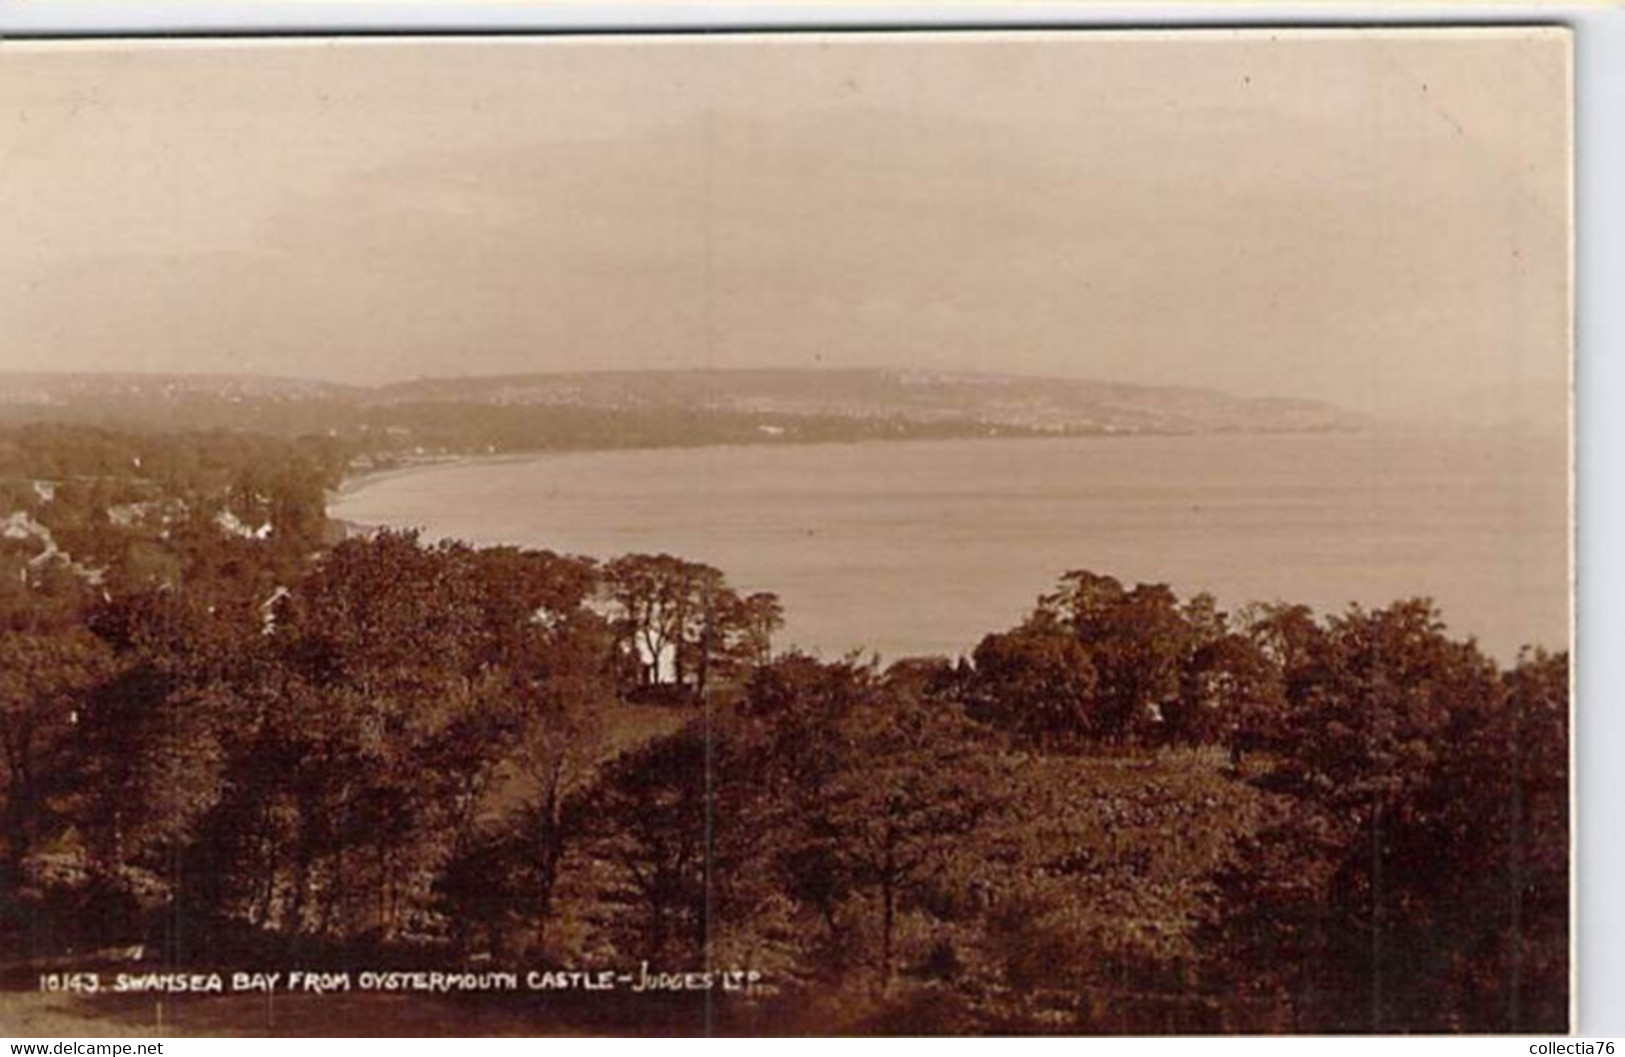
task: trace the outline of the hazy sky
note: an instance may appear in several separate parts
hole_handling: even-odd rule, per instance
[[[416,376],[644,366],[905,366],[1049,373],[1325,398],[1368,411],[1560,409],[1568,355],[1569,43],[1560,30],[1372,33],[1051,34],[134,43],[0,43],[0,369],[248,371],[369,382]]]

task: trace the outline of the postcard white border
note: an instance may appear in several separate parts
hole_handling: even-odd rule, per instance
[[[1092,2],[874,3],[834,0],[817,3],[768,3],[734,0],[688,3],[649,3],[606,0],[584,3],[351,0],[234,0],[230,3],[127,0],[0,3],[0,40],[22,38],[299,34],[461,34],[896,28],[1098,28],[1278,25],[1343,27],[1538,23],[1568,25],[1575,31],[1576,314],[1575,318],[1576,656],[1577,710],[1573,741],[1577,768],[1578,1034],[1586,1038],[1625,1034],[1625,900],[1617,897],[1625,882],[1625,606],[1625,415],[1625,268],[1625,97],[1625,8],[1610,4],[1123,4]]]

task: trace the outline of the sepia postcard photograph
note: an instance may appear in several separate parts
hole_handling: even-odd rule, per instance
[[[1571,1030],[1571,31],[1549,26],[0,40],[0,1034],[49,1037],[1541,1034]]]

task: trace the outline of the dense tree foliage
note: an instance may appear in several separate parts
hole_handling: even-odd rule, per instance
[[[10,434],[0,447],[10,502],[0,587],[0,943],[40,958],[134,942],[171,964],[365,953],[372,964],[485,959],[515,965],[757,968],[770,983],[754,997],[791,1029],[905,1031],[1536,1031],[1566,1027],[1568,943],[1568,656],[1530,651],[1507,671],[1448,633],[1425,600],[1323,616],[1274,603],[1225,614],[1210,597],[1071,570],[1018,626],[988,635],[966,659],[826,660],[771,649],[782,615],[775,596],[736,592],[719,569],[665,554],[593,559],[441,542],[390,532],[335,542],[320,511],[335,472],[322,445],[201,436],[132,439],[67,430]]]
[[[704,696],[715,674],[736,675],[746,666],[763,663],[770,652],[772,634],[782,625],[782,610],[775,595],[760,592],[742,596],[727,586],[723,572],[715,567],[666,555],[631,554],[611,560],[603,569],[604,592],[614,608],[616,626],[627,654],[635,659],[640,685],[647,689],[670,687],[678,695]]]
[[[1219,873],[1208,941],[1227,954],[1210,969],[1258,997],[1264,1020],[1242,1019],[1241,1026],[1264,1029],[1282,1021],[1312,1031],[1506,1031],[1560,1028],[1567,1020],[1568,859],[1567,774],[1568,668],[1564,655],[1528,654],[1511,672],[1499,673],[1469,646],[1447,641],[1426,605],[1411,603],[1334,620],[1317,640],[1318,675],[1299,684],[1290,705],[1296,718],[1292,747],[1270,777],[1290,791],[1290,814],[1244,841],[1245,864]]]

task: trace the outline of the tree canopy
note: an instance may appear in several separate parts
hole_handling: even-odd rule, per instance
[[[204,436],[118,438],[86,430],[28,430],[0,442],[0,466],[14,474],[0,574],[0,942],[41,959],[118,943],[146,943],[165,965],[300,955],[407,965],[443,958],[554,966],[753,966],[772,982],[738,1017],[771,1009],[789,1029],[919,1031],[1559,1031],[1568,1024],[1568,655],[1530,651],[1506,669],[1450,634],[1426,599],[1326,615],[1278,601],[1226,612],[1210,597],[1073,569],[1014,627],[990,633],[963,658],[824,659],[773,650],[784,612],[774,594],[739,591],[718,568],[663,553],[597,559],[380,532],[339,540],[322,512],[334,468],[327,445]]]

